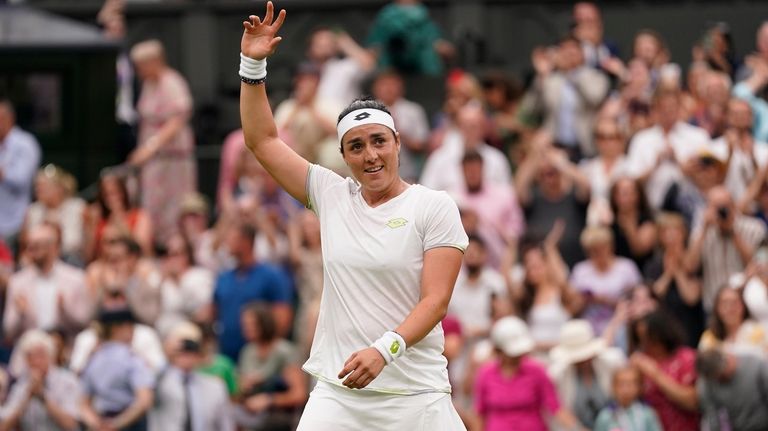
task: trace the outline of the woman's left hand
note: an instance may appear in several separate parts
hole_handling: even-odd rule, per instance
[[[370,347],[354,353],[346,361],[344,367],[338,375],[339,380],[347,376],[347,378],[341,384],[352,389],[360,389],[364,388],[374,380],[381,372],[386,364],[384,359],[379,351],[372,347]]]

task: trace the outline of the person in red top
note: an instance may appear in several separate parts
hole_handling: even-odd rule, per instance
[[[699,429],[700,418],[695,384],[697,376],[695,368],[696,351],[684,346],[682,331],[676,319],[661,310],[657,310],[636,321],[631,327],[631,341],[634,352],[630,358],[630,363],[639,369],[644,377],[644,399],[657,413],[665,430],[684,431],[694,431]]]

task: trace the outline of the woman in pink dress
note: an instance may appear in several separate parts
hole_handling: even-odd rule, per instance
[[[129,157],[129,164],[141,167],[142,207],[148,211],[160,241],[166,240],[177,231],[180,202],[183,196],[196,190],[196,162],[194,156],[194,138],[189,122],[192,112],[192,99],[187,83],[181,75],[166,64],[163,47],[158,40],[149,40],[135,45],[131,51],[131,58],[142,81],[142,89],[138,104],[140,119],[138,147]]]

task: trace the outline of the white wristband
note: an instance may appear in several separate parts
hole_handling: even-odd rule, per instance
[[[388,365],[403,354],[407,348],[405,341],[401,335],[393,331],[388,331],[372,344],[371,347],[374,347],[383,357],[387,365]]]
[[[240,56],[241,61],[239,71],[240,76],[248,79],[257,80],[265,78],[267,74],[266,67],[267,63],[266,58],[261,60],[255,60],[246,56],[241,53]]]

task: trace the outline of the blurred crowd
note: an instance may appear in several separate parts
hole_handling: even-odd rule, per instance
[[[341,29],[318,27],[309,36],[304,60],[296,65],[291,96],[273,107],[280,137],[305,158],[345,174],[336,136],[336,114],[355,98],[367,93],[382,101],[393,114],[401,139],[401,177],[447,193],[456,200],[470,241],[443,327],[454,401],[469,430],[768,430],[768,110],[768,22],[755,29],[755,51],[745,56],[735,52],[728,23],[712,24],[693,48],[691,65],[675,64],[660,35],[650,29],[639,29],[630,51],[622,54],[604,33],[601,11],[593,2],[575,3],[569,31],[558,42],[532,50],[530,73],[522,80],[500,69],[477,75],[451,67],[458,54],[418,0],[396,0],[381,9],[365,41],[356,41]],[[0,100],[0,311],[2,318],[0,430],[292,430],[314,382],[300,368],[309,353],[322,291],[322,248],[318,219],[284,192],[246,150],[241,130],[232,131],[222,145],[219,178],[197,173],[192,128],[193,99],[184,77],[166,63],[163,44],[151,39],[126,48],[117,59],[119,136],[114,147],[126,162],[102,172],[95,201],[82,200],[73,175],[46,160],[35,137],[15,124],[13,100]],[[445,79],[442,108],[432,117],[405,93],[407,80],[416,75]],[[127,27],[120,0],[108,0],[98,18],[107,37],[122,40]],[[196,191],[198,182],[218,182],[214,200]],[[141,82],[140,92],[133,97],[135,79]]]

